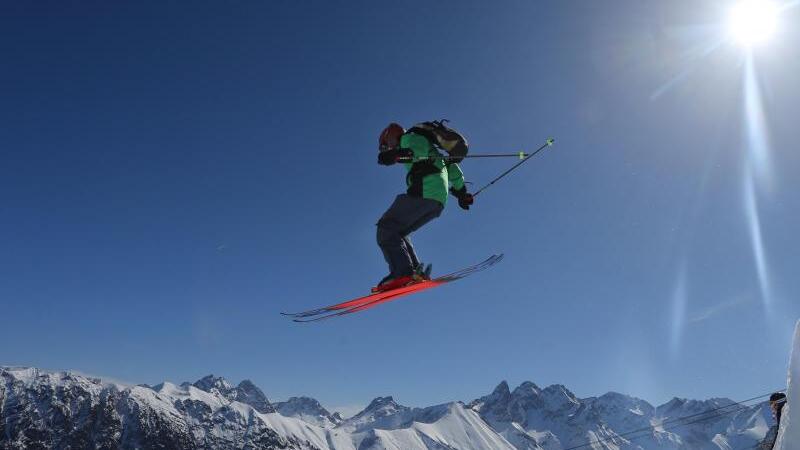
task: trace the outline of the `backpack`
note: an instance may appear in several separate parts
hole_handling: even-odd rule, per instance
[[[468,154],[468,142],[460,133],[445,125],[448,121],[446,118],[438,121],[432,121],[420,123],[415,125],[406,132],[418,134],[428,139],[433,147],[446,151],[450,157],[447,163],[458,163]]]

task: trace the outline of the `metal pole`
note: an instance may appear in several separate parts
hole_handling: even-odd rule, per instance
[[[483,191],[501,179],[509,173],[531,158],[544,149],[554,144],[554,138],[549,138],[543,145],[510,168],[494,179],[486,185],[482,187],[474,193],[472,194],[474,198]]]
[[[398,162],[413,162],[429,160],[450,160],[474,158],[493,158],[516,157],[522,160],[529,155],[522,151],[515,153],[482,154],[467,155],[460,157],[456,157],[447,155],[443,155],[423,157],[402,157],[397,159]]]

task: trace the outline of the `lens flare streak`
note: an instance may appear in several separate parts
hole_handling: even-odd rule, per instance
[[[699,67],[701,62],[724,44],[725,40],[722,38],[718,38],[692,49],[685,54],[685,63],[687,66],[669,80],[655,90],[650,96],[650,100],[656,100],[675,86],[683,82]]]
[[[744,179],[744,194],[745,212],[749,228],[752,250],[754,255],[759,286],[764,305],[768,306],[771,298],[770,285],[768,278],[768,270],[763,241],[760,219],[758,213],[757,203],[755,189],[752,174],[746,173]]]
[[[744,209],[749,231],[752,251],[754,256],[759,287],[764,307],[768,308],[771,301],[771,297],[768,266],[758,208],[758,189],[770,191],[772,178],[769,157],[769,144],[768,135],[761,97],[752,55],[748,53],[744,66],[744,118],[747,144],[743,180],[743,197]]]
[[[748,157],[746,162],[753,171],[761,187],[770,188],[769,184],[771,177],[771,173],[769,157],[769,142],[766,121],[762,103],[759,85],[755,71],[755,65],[751,54],[747,54],[744,65],[744,121],[746,125],[748,150]]]
[[[683,331],[686,320],[686,310],[688,301],[686,281],[687,273],[685,261],[678,270],[672,294],[672,317],[670,347],[670,354],[673,360],[677,359],[680,353],[680,349]]]

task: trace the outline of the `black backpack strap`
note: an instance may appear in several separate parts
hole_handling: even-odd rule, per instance
[[[407,131],[407,134],[412,133],[425,137],[433,148],[441,148],[439,144],[438,139],[434,133],[430,130],[415,126],[411,128]]]
[[[408,185],[407,194],[411,196],[422,197],[423,193],[423,180],[426,176],[440,173],[442,169],[435,165],[436,160],[427,160],[414,162],[407,175],[406,181]],[[442,149],[433,131],[420,127],[415,126],[408,130],[407,134],[413,133],[423,137],[428,141],[433,152],[438,154],[437,149]]]

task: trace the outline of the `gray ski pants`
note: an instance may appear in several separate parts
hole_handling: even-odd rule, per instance
[[[420,263],[408,236],[413,232],[440,215],[444,207],[439,201],[401,194],[395,198],[392,204],[377,223],[377,242],[389,267],[391,277],[411,275],[416,267]]]

